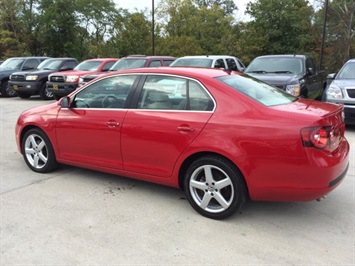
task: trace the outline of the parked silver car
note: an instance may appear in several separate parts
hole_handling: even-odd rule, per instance
[[[327,78],[331,80],[330,84],[329,84],[324,92],[323,97],[323,101],[335,103],[340,103],[344,104],[345,123],[355,125],[355,58],[354,58],[347,61],[343,66],[338,73],[329,74]]]

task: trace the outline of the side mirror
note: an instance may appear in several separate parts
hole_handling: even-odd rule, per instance
[[[71,97],[65,96],[60,99],[58,104],[63,108],[70,108],[71,103],[70,98]]]
[[[336,73],[332,73],[327,75],[327,79],[334,79],[336,75]]]
[[[307,74],[311,76],[314,75],[314,69],[312,68],[308,68],[307,70]]]

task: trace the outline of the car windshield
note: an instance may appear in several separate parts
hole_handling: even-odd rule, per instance
[[[345,64],[339,72],[337,78],[340,79],[355,79],[355,60],[354,62],[350,62]]]
[[[75,70],[88,71],[94,71],[98,70],[100,66],[102,63],[102,61],[98,61],[92,60],[90,61],[86,61],[82,62],[79,64],[74,68]]]
[[[37,68],[37,69],[42,70],[54,70],[58,69],[60,65],[63,61],[58,59],[48,59],[40,63],[40,64]]]
[[[110,71],[126,70],[127,69],[140,68],[144,67],[146,64],[146,59],[132,59],[124,58],[126,59],[121,59],[116,62],[110,69]]]
[[[227,76],[219,77],[216,79],[226,84],[236,90],[267,106],[272,106],[286,104],[293,102],[297,100],[297,98],[275,87],[269,85],[261,81],[248,76],[236,75],[231,75]]]
[[[292,57],[260,57],[262,58],[257,58],[251,62],[251,63],[247,68],[245,72],[248,73],[260,73],[265,74],[263,73],[294,74],[300,74],[303,72],[302,61],[300,58]]]
[[[213,60],[212,59],[204,58],[181,58],[176,60],[170,65],[173,66],[188,66],[205,67],[211,67],[212,65]]]
[[[25,59],[8,59],[1,64],[1,68],[5,68],[14,70],[19,69],[20,69],[22,64],[23,64],[24,60]]]

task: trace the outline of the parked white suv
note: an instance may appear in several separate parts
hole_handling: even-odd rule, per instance
[[[237,58],[232,56],[222,55],[201,55],[199,56],[187,56],[181,57],[175,60],[170,66],[183,66],[202,67],[206,67],[219,68],[230,69],[230,70],[243,72],[245,68],[245,65]]]

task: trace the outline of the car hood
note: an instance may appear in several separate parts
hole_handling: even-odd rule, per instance
[[[275,109],[293,113],[304,114],[312,116],[321,116],[323,117],[331,114],[337,112],[343,108],[342,105],[336,104],[326,103],[318,101],[305,99],[301,98],[298,98],[298,100],[289,104],[274,106],[271,108]]]
[[[331,84],[335,85],[341,88],[349,87],[353,87],[354,89],[355,85],[355,79],[337,79],[333,80]]]
[[[58,70],[33,70],[31,71],[24,71],[12,73],[14,75],[26,75],[24,76],[31,75],[36,75],[49,74],[54,72]]]
[[[97,72],[97,70],[93,71],[74,70],[69,70],[71,71],[67,71],[57,72],[54,74],[59,75],[67,76],[72,75],[83,76],[89,74],[100,73],[102,72]]]
[[[60,107],[59,102],[52,102],[54,103],[47,104],[29,109],[23,112],[22,115],[25,114],[28,118],[31,121],[30,116],[39,114],[41,115],[46,114],[50,115],[55,115],[57,114]],[[42,116],[42,118],[43,118],[47,116]]]
[[[6,68],[1,68],[0,66],[0,77],[3,76],[9,75],[16,71],[17,71],[19,70],[15,70]]]
[[[248,74],[248,75],[265,82],[272,85],[279,86],[284,86],[291,83],[291,81],[297,79],[299,76],[295,74],[282,74],[268,73],[264,74],[252,73],[245,73]]]

